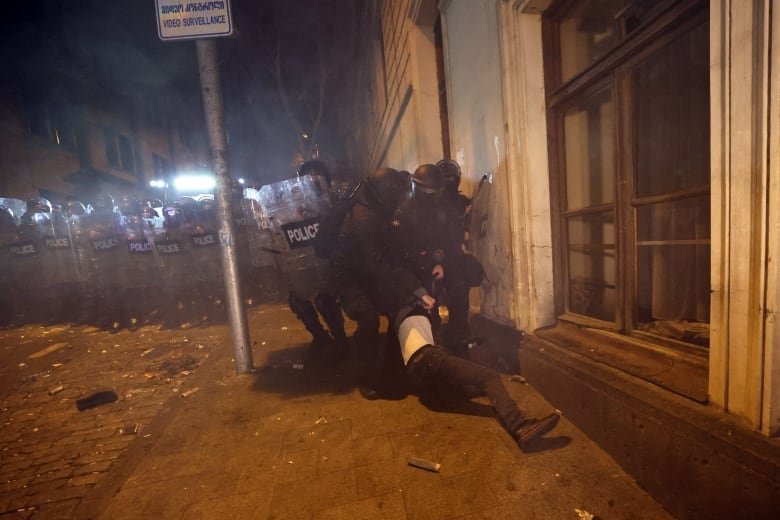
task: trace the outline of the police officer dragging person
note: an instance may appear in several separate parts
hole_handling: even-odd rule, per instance
[[[384,167],[369,176],[365,183],[367,189],[344,221],[331,257],[335,276],[339,281],[350,284],[356,301],[364,300],[366,305],[388,315],[390,326],[397,336],[403,361],[409,374],[426,383],[471,386],[489,398],[500,422],[524,451],[532,442],[554,428],[560,417],[556,412],[539,419],[527,417],[518,407],[505,388],[498,373],[486,367],[449,354],[435,344],[427,312],[435,306],[435,300],[425,289],[414,274],[407,270],[393,265],[394,248],[398,246],[388,239],[388,223],[408,186],[408,174]],[[352,309],[348,294],[343,305],[348,315]]]
[[[339,224],[330,250],[330,274],[333,287],[337,290],[341,305],[347,316],[358,324],[353,337],[357,347],[358,387],[360,392],[366,399],[376,399],[383,384],[382,375],[385,365],[384,350],[380,344],[380,315],[392,316],[395,299],[383,289],[392,285],[396,278],[391,260],[393,250],[390,246],[393,215],[400,202],[409,194],[409,174],[389,168],[381,168],[367,176],[353,195],[352,204]]]
[[[458,177],[452,175],[452,165],[446,163],[448,175],[438,166],[425,164],[417,168],[412,176],[412,197],[399,210],[399,230],[407,263],[417,274],[434,296],[445,301],[450,315],[444,331],[444,345],[453,353],[464,356],[475,342],[468,323],[470,287],[479,285],[481,278],[481,265],[463,252],[464,230],[464,219],[468,206],[457,191]],[[433,309],[431,319],[435,332],[439,324],[438,309]],[[478,267],[476,276],[472,273],[475,261]]]

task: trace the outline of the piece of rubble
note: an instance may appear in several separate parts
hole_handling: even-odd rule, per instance
[[[181,393],[181,397],[188,397],[194,394],[199,391],[199,388],[196,387]]]
[[[120,435],[133,435],[138,433],[138,424],[132,424],[130,425],[126,425],[122,427],[121,427],[119,431]]]
[[[63,385],[59,385],[55,387],[50,389],[47,393],[51,396],[53,396],[64,390],[64,386]]]
[[[526,383],[526,380],[523,376],[516,374],[509,376],[510,381],[521,383]]]
[[[117,394],[113,391],[99,391],[85,398],[80,399],[76,401],[77,410],[81,411],[102,405],[114,402],[118,400]]]
[[[441,467],[441,464],[426,460],[421,458],[413,457],[407,457],[407,464],[421,469],[438,473]]]

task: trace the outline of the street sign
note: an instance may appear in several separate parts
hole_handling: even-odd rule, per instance
[[[233,27],[229,0],[192,1],[180,0],[155,0],[158,25],[158,33],[161,40],[182,40],[229,36],[233,33]]]

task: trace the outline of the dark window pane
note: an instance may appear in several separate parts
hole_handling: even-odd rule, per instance
[[[564,15],[560,22],[559,31],[561,55],[561,80],[564,82],[587,68],[601,58],[616,45],[619,39],[619,26],[614,16],[622,9],[623,0],[594,0],[586,2],[576,2]]]
[[[126,136],[120,135],[118,138],[120,157],[121,161],[121,165],[123,169],[131,172],[135,172],[133,152],[131,144],[129,140]]]
[[[615,120],[611,89],[605,89],[586,99],[566,112],[564,116],[567,207],[571,210],[614,202],[615,192]]]
[[[648,205],[637,208],[637,242],[641,245],[647,242],[659,241],[710,240],[710,200],[709,195],[675,201]]]
[[[116,140],[116,134],[112,131],[107,129],[103,131],[104,137],[106,157],[109,164],[115,167],[119,167],[119,159]]]
[[[670,193],[691,187],[709,186],[710,167],[709,58],[708,54],[709,40],[708,25],[704,24],[687,33],[661,51],[654,54],[635,69],[636,157],[637,170],[636,189],[638,197]]]
[[[568,218],[569,311],[608,321],[615,321],[616,295],[615,232],[613,212],[604,212],[595,214]]]
[[[675,339],[707,346],[709,341],[710,275],[710,245],[704,244],[700,245],[680,243],[665,245],[649,245],[637,247],[637,316],[639,329]]]
[[[637,316],[639,329],[665,336],[707,346],[710,298],[709,282],[710,268],[710,200],[708,195],[694,198],[643,206],[637,209]]]

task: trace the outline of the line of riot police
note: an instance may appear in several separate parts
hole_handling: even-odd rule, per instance
[[[213,197],[185,198],[164,204],[160,211],[127,195],[116,200],[108,194],[100,194],[88,205],[74,199],[57,206],[42,197],[26,201],[0,197],[0,321],[3,326],[30,323],[49,325],[59,323],[90,324],[112,331],[137,328],[146,324],[161,324],[168,328],[226,320],[216,206]],[[234,194],[239,262],[243,278],[249,282],[253,262],[249,250],[252,216],[244,211],[253,208],[237,189]],[[246,283],[248,298],[256,297],[252,283]]]

